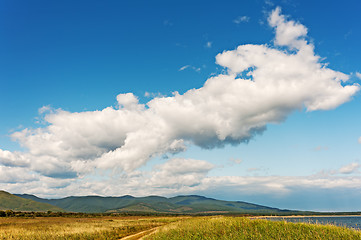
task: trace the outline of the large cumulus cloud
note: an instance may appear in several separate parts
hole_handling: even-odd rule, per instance
[[[143,165],[151,158],[166,154],[175,154],[186,149],[192,144],[205,148],[219,147],[225,144],[238,144],[249,140],[254,134],[264,131],[268,123],[281,123],[292,111],[305,109],[309,111],[332,109],[350,100],[360,87],[356,84],[347,84],[348,75],[331,69],[320,62],[320,57],[314,53],[314,46],[307,41],[307,28],[301,24],[287,19],[277,7],[270,15],[268,21],[275,32],[274,46],[249,44],[239,46],[235,50],[225,51],[216,56],[216,63],[226,68],[226,73],[210,78],[198,89],[192,89],[182,94],[176,92],[171,97],[157,97],[144,104],[139,103],[137,97],[130,93],[117,95],[118,106],[106,108],[100,111],[72,112],[57,110],[46,115],[47,126],[35,129],[25,129],[15,133],[11,136],[27,149],[27,153],[0,151],[0,164],[26,167],[45,176],[67,178],[84,175],[96,169],[111,169],[118,168],[129,173]]]

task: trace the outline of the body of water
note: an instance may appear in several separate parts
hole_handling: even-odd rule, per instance
[[[300,222],[316,224],[325,224],[323,225],[329,224],[351,228],[361,230],[361,216],[313,216],[311,217],[267,217],[263,219],[265,219],[273,221],[284,221],[297,223]]]

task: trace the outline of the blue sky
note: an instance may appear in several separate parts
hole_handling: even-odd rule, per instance
[[[1,1],[0,9],[0,188],[13,193],[29,193],[45,197],[97,194],[107,196],[131,195],[140,196],[155,194],[169,196],[184,194],[199,194],[220,199],[246,201],[282,208],[309,210],[354,211],[360,210],[361,184],[361,115],[360,76],[361,2],[354,0],[341,3],[325,1],[286,1],[123,1],[63,1],[59,2],[39,1]]]

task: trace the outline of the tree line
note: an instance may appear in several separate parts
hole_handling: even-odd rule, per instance
[[[0,217],[23,217],[27,218],[44,217],[80,217],[78,218],[85,217],[94,217],[115,216],[119,217],[132,216],[174,216],[179,214],[166,214],[160,213],[138,212],[133,212],[111,213],[92,213],[70,212],[56,212],[48,211],[44,212],[32,211],[22,211],[4,210],[0,210]]]

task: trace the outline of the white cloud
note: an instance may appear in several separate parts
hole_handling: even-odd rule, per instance
[[[14,166],[21,167],[26,167],[30,165],[30,161],[29,160],[24,154],[17,152],[12,152],[0,149],[0,165],[7,166],[16,167]]]
[[[190,65],[186,65],[182,67],[177,71],[182,71],[187,69],[191,69],[197,72],[198,72],[202,69],[198,67],[199,68]]]
[[[246,16],[238,16],[237,18],[233,20],[234,23],[239,24],[243,22],[248,22],[250,19],[250,17]]]
[[[361,79],[361,73],[357,72],[355,73],[356,77],[359,77],[357,78]]]
[[[117,95],[118,106],[106,108],[100,111],[91,111],[71,113],[60,109],[48,113],[44,119],[48,125],[42,128],[21,130],[11,136],[29,151],[22,153],[1,152],[7,156],[1,159],[2,164],[21,166],[26,163],[31,171],[35,171],[45,176],[61,178],[73,178],[90,174],[94,170],[119,169],[130,173],[154,157],[166,154],[174,154],[186,150],[188,145],[195,145],[205,148],[221,147],[226,144],[237,144],[248,141],[256,134],[265,130],[267,124],[283,122],[293,111],[304,109],[308,111],[332,109],[348,101],[360,88],[358,84],[348,85],[346,82],[349,76],[331,69],[319,62],[320,57],[314,54],[314,46],[305,40],[307,30],[303,25],[287,20],[277,7],[270,15],[269,24],[276,29],[275,47],[264,45],[241,45],[237,49],[221,53],[216,56],[216,62],[226,68],[227,72],[208,79],[201,88],[189,90],[183,94],[174,93],[171,97],[155,97],[145,104],[140,104],[137,97],[130,93]],[[197,71],[201,69],[186,65],[179,69],[180,71],[191,68]],[[277,48],[277,44],[286,48],[281,50]]]
[[[142,196],[147,195],[159,194],[163,195],[167,192],[176,192],[189,191],[197,187],[204,179],[210,170],[214,169],[214,165],[201,160],[174,158],[163,164],[157,165],[150,171],[134,171],[130,173],[124,173],[120,175],[107,175],[101,178],[98,176],[94,178],[91,175],[87,177],[75,179],[55,179],[51,177],[42,176],[38,174],[30,174],[26,172],[24,168],[0,166],[0,188],[15,193],[21,193],[25,191],[31,194],[35,194],[45,197],[57,197],[73,195],[110,195],[129,194]]]
[[[325,174],[320,174],[308,176],[213,176],[208,174],[215,166],[205,161],[200,160],[176,158],[155,166],[151,171],[135,171],[118,175],[107,174],[100,177],[91,175],[76,179],[56,179],[29,172],[25,168],[0,166],[0,189],[14,193],[24,193],[34,194],[40,197],[51,198],[70,196],[98,195],[107,196],[121,196],[129,194],[135,196],[146,196],[151,195],[172,196],[188,194],[195,194],[222,199],[230,199],[240,201],[246,201],[276,207],[310,210],[322,209],[325,200],[329,201],[332,197],[341,211],[357,209],[361,207],[359,200],[361,196],[361,177],[353,175],[345,176]],[[344,174],[355,173],[361,165],[353,163],[340,169]],[[301,204],[297,199],[309,202],[312,209]],[[359,205],[349,206],[349,202],[354,202]],[[332,208],[329,202],[327,207]],[[260,169],[249,169],[255,171]]]
[[[292,21],[286,21],[284,16],[280,14],[279,7],[271,13],[269,20],[270,25],[276,27],[276,33],[275,44],[289,47],[291,49],[296,49],[297,53],[290,53],[267,47],[266,45],[241,45],[235,50],[223,52],[216,57],[217,63],[229,69],[229,75],[223,78],[234,77],[242,73],[254,80],[250,81],[232,81],[238,84],[247,96],[252,99],[249,104],[257,109],[259,105],[265,111],[262,117],[269,118],[275,117],[274,120],[267,119],[269,122],[278,121],[286,116],[291,110],[300,109],[305,106],[308,111],[319,110],[326,110],[334,108],[347,101],[360,89],[358,84],[342,86],[340,81],[347,81],[349,76],[339,72],[327,68],[319,62],[320,57],[314,54],[313,49],[313,45],[308,43],[302,36],[307,33],[307,29],[303,25],[297,24]],[[287,104],[281,104],[279,103],[287,98]],[[259,93],[260,97],[255,98]],[[274,109],[270,106],[274,104]]]
[[[173,159],[168,162],[159,165],[151,171],[135,171],[129,174],[114,176],[109,175],[103,179],[89,177],[81,178],[76,180],[56,179],[42,176],[30,175],[18,168],[12,169],[0,167],[0,189],[15,193],[27,193],[49,198],[54,198],[74,195],[78,196],[87,195],[118,196],[129,194],[135,196],[159,195],[166,196],[172,196],[188,194],[200,194],[226,200],[230,195],[233,200],[249,201],[270,206],[286,208],[300,208],[300,202],[289,200],[302,199],[308,201],[321,202],[326,199],[317,200],[319,196],[310,193],[335,196],[335,192],[344,192],[348,199],[342,207],[350,209],[348,204],[350,200],[358,202],[358,206],[353,206],[354,210],[360,207],[359,201],[361,187],[361,176],[337,176],[323,175],[299,176],[211,176],[207,174],[214,166],[204,161],[188,159]],[[288,200],[282,204],[283,198]],[[315,204],[309,204],[315,209]]]
[[[205,46],[207,48],[211,48],[212,46],[212,42],[208,41]]]
[[[42,107],[38,110],[39,114],[42,114],[46,112],[51,111],[52,107],[51,109],[50,105],[46,105],[48,106],[44,106]]]
[[[151,178],[146,182],[149,186],[156,187],[170,188],[178,190],[185,186],[195,186],[200,184],[202,179],[206,176],[206,174],[215,166],[205,161],[189,159],[181,159],[177,158],[169,161],[162,165],[155,166],[155,171],[151,174]]]
[[[178,71],[182,71],[190,67],[190,65],[184,65],[186,66],[182,66]]]
[[[358,144],[359,142],[361,145],[361,136],[358,140]]]
[[[12,184],[17,183],[25,183],[31,181],[38,180],[38,178],[36,174],[30,173],[26,169],[18,167],[14,167],[2,166],[0,164],[0,183]]]
[[[357,173],[359,168],[361,167],[361,165],[358,163],[354,162],[340,168],[339,171],[340,173],[344,174],[348,174]]]
[[[122,108],[132,110],[144,110],[144,105],[140,104],[138,104],[138,98],[131,93],[127,93],[125,94],[121,94],[117,95],[117,101],[120,108]]]
[[[286,46],[300,50],[302,48],[307,48],[307,51],[313,51],[313,47],[312,45],[308,44],[306,40],[302,38],[307,35],[307,29],[303,24],[297,23],[292,20],[286,20],[285,16],[280,14],[281,10],[278,6],[271,14],[268,19],[268,21],[271,27],[275,28],[276,32],[275,44],[282,46]]]

